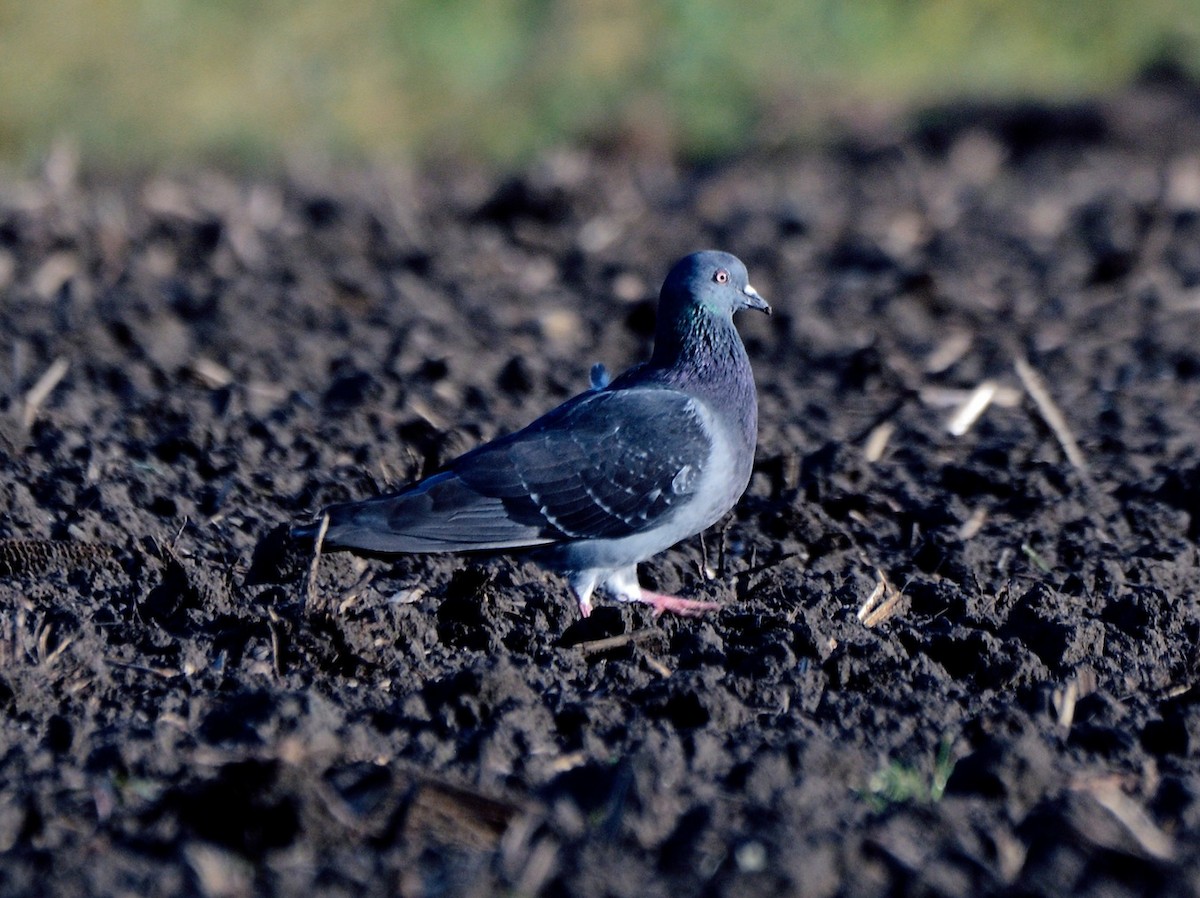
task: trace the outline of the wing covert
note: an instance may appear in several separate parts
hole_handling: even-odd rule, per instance
[[[450,467],[456,476],[478,494],[500,500],[509,519],[522,526],[540,526],[546,536],[562,538],[618,538],[654,528],[688,497],[709,456],[710,440],[703,419],[691,398],[679,392],[651,387],[588,393],[546,415],[523,430],[464,455]]]

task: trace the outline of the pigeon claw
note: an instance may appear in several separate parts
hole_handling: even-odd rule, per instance
[[[682,616],[700,616],[720,609],[721,604],[716,602],[688,599],[676,596],[652,592],[643,589],[639,601],[652,606],[655,618],[665,613],[670,613]]]

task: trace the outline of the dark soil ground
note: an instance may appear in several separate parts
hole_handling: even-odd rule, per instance
[[[76,176],[66,153],[52,158],[43,177],[0,183],[0,892],[34,894],[723,896],[746,895],[1197,895],[1200,876],[1200,90],[1160,79],[1102,103],[940,111],[903,127],[849,135],[834,146],[690,168],[621,153],[561,152],[507,180],[477,170],[300,172],[274,182],[200,173],[181,177]],[[586,386],[592,361],[618,371],[647,355],[658,284],[675,257],[704,246],[738,253],[777,314],[740,321],[759,384],[761,429],[755,478],[729,522],[643,565],[646,585],[724,603],[707,619],[653,619],[645,608],[603,604],[583,622],[563,581],[518,558],[322,558],[315,577],[279,528],[335,500],[376,494],[526,421]],[[993,402],[958,436],[947,424],[972,390],[993,383]],[[1065,428],[1032,396],[1040,379]],[[889,584],[874,611],[859,612],[884,576]]]

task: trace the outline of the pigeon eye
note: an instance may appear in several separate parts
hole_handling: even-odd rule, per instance
[[[729,282],[729,272],[725,269],[721,268],[714,273],[713,280],[719,284],[725,284]]]

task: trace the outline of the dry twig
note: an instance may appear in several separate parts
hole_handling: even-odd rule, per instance
[[[980,531],[986,522],[988,515],[988,510],[984,507],[980,506],[973,511],[966,521],[962,523],[958,529],[957,534],[958,538],[963,541],[968,541],[976,536]]]
[[[904,597],[903,592],[895,588],[882,571],[877,569],[879,580],[875,588],[858,610],[857,617],[867,628],[872,628],[882,623],[897,613],[899,604]]]
[[[992,380],[984,380],[970,394],[966,400],[956,411],[947,424],[947,429],[952,436],[959,437],[964,436],[988,408],[994,399],[998,389],[998,384]]]
[[[936,386],[923,386],[916,392],[920,401],[931,408],[954,409],[959,407],[970,398],[974,391]],[[997,383],[991,404],[1004,408],[1014,408],[1019,405],[1025,394],[1021,389]]]
[[[652,655],[646,653],[643,660],[656,674],[665,679],[670,677],[671,671],[669,667],[661,661]]]
[[[863,454],[865,461],[871,464],[878,462],[886,450],[888,444],[896,429],[893,423],[885,421],[873,428],[869,434],[863,446]]]
[[[573,647],[585,654],[593,654],[620,648],[632,643],[637,643],[658,635],[659,631],[651,629],[643,629],[595,640],[580,643]]]
[[[330,522],[329,514],[324,514],[314,544],[314,549],[307,577],[305,611],[310,614],[316,606],[317,600],[316,584],[319,561],[321,556],[324,541]]]
[[[104,658],[104,663],[109,666],[140,673],[147,673],[165,679],[171,679],[180,675],[180,671],[172,668],[156,667],[121,661],[109,658]]]
[[[42,405],[69,370],[69,363],[65,357],[57,357],[25,395],[23,404],[22,419],[22,425],[25,430],[29,429],[35,420]]]
[[[233,374],[228,368],[209,358],[201,356],[193,360],[190,367],[191,373],[205,386],[211,389],[221,389],[233,383],[235,379]]]
[[[1048,388],[1039,373],[1022,357],[1017,357],[1014,361],[1015,370],[1027,392],[1033,400],[1041,416],[1060,444],[1069,463],[1080,472],[1087,473],[1087,464],[1083,454],[1061,411],[1050,395]]]

